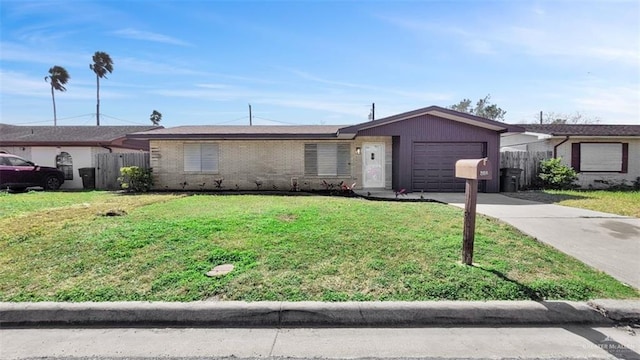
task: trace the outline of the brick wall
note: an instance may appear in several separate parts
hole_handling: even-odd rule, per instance
[[[362,155],[356,154],[356,147],[362,147],[362,142],[385,142],[386,168],[386,187],[391,188],[391,137],[360,137],[347,142],[351,144],[351,177],[304,176],[304,144],[323,142],[346,142],[337,140],[231,140],[218,141],[150,140],[151,164],[153,170],[156,189],[187,190],[212,190],[216,188],[214,179],[222,179],[223,190],[257,190],[256,181],[262,182],[261,190],[290,190],[292,178],[297,178],[300,190],[323,189],[322,180],[336,184],[342,181],[350,185],[354,183],[361,187],[359,182],[362,172]],[[184,171],[183,144],[188,142],[203,143],[218,143],[219,161],[218,172],[196,173]]]

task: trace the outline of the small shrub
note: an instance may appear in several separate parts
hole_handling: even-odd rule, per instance
[[[136,192],[146,192],[150,190],[153,185],[152,169],[146,169],[135,166],[131,166],[129,167],[122,167],[120,170],[121,176],[117,178],[121,184],[121,188],[129,191]]]
[[[222,187],[222,183],[224,179],[225,178],[217,178],[219,179],[214,179],[215,187],[216,189],[221,190],[223,186]]]
[[[543,188],[552,189],[570,189],[575,187],[573,183],[577,180],[577,174],[574,169],[561,163],[561,158],[553,158],[545,160],[540,163],[540,172],[539,177],[542,182]]]

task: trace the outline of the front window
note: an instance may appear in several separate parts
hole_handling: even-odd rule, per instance
[[[73,180],[73,163],[72,158],[70,154],[66,152],[62,152],[56,156],[56,167],[64,173],[64,180]]]
[[[346,143],[318,143],[316,144],[305,144],[305,175],[310,176],[350,176],[350,144]]]
[[[580,143],[580,164],[579,169],[583,172],[622,172],[624,169],[623,143]]]
[[[218,172],[219,155],[218,144],[194,143],[186,143],[183,148],[184,152],[184,172]]]

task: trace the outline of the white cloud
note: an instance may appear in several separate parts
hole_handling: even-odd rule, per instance
[[[231,86],[224,84],[208,83],[204,83],[202,84],[196,84],[195,86],[197,87],[211,89],[229,89]]]
[[[4,95],[17,95],[24,96],[43,97],[50,96],[50,85],[44,81],[44,77],[37,79],[17,72],[5,71],[0,70],[0,94]]]
[[[0,60],[14,62],[22,62],[44,64],[51,66],[53,64],[64,64],[65,67],[70,66],[75,66],[88,64],[91,57],[86,54],[51,50],[47,50],[43,53],[43,49],[38,49],[34,47],[28,47],[23,45],[10,42],[2,41],[0,44]]]
[[[192,44],[182,40],[169,36],[157,33],[133,29],[134,28],[127,28],[112,32],[114,35],[125,38],[146,41],[155,42],[173,45],[184,46],[192,46]]]
[[[49,97],[51,96],[49,83],[45,82],[44,77],[36,77],[17,72],[7,71],[0,70],[0,93],[5,101],[6,97],[21,96],[39,98]],[[56,97],[61,96],[68,100],[90,100],[95,99],[95,87],[75,84],[71,79],[66,86],[67,90],[62,94],[56,91]],[[104,89],[101,85],[101,99],[126,98],[130,96],[119,92],[108,89]]]
[[[493,54],[503,56],[513,54],[524,54],[534,57],[553,57],[554,61],[565,59],[585,61],[589,59],[617,63],[628,66],[640,67],[640,30],[636,16],[622,16],[629,12],[637,14],[638,8],[631,3],[624,2],[601,7],[599,3],[590,3],[588,7],[582,8],[553,3],[544,3],[523,11],[518,7],[502,15],[509,15],[495,20],[483,19],[476,22],[457,23],[443,20],[435,20],[426,21],[409,16],[396,16],[390,15],[378,16],[381,20],[425,38],[447,35],[474,54],[489,55]],[[546,4],[549,9],[541,7]]]
[[[416,91],[412,91],[406,87],[399,89],[389,86],[377,86],[347,82],[337,81],[325,79],[307,72],[294,69],[290,69],[289,71],[298,76],[304,79],[323,84],[334,85],[338,87],[364,90],[368,90],[378,94],[385,94],[394,95],[407,98],[418,99],[424,101],[442,101],[451,99],[451,94],[448,93]],[[372,94],[362,94],[362,98]]]
[[[114,66],[124,70],[141,73],[151,74],[174,75],[208,75],[207,73],[178,65],[154,61],[150,61],[131,57],[121,57],[117,59],[114,59]]]
[[[629,124],[640,124],[640,88],[634,87],[612,86],[614,87],[593,87],[577,89],[581,94],[573,98],[573,101],[576,105],[577,109],[583,109],[590,114],[595,114],[599,117],[606,123]]]

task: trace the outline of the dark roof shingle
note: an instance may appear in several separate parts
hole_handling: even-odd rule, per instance
[[[582,124],[523,124],[525,125],[518,125],[525,128],[527,132],[550,134],[556,136],[640,136],[640,125],[624,125]]]
[[[122,138],[131,133],[162,128],[157,126],[20,126],[4,124],[0,124],[0,143],[18,143],[30,144],[59,142],[62,143],[89,143],[110,142],[117,139]]]
[[[287,125],[275,125],[271,126],[259,125],[254,126],[181,126],[170,128],[166,128],[129,134],[131,138],[159,139],[162,138],[237,138],[267,139],[308,138],[327,138],[336,137],[339,129],[345,126],[337,125],[299,125],[295,126]]]

